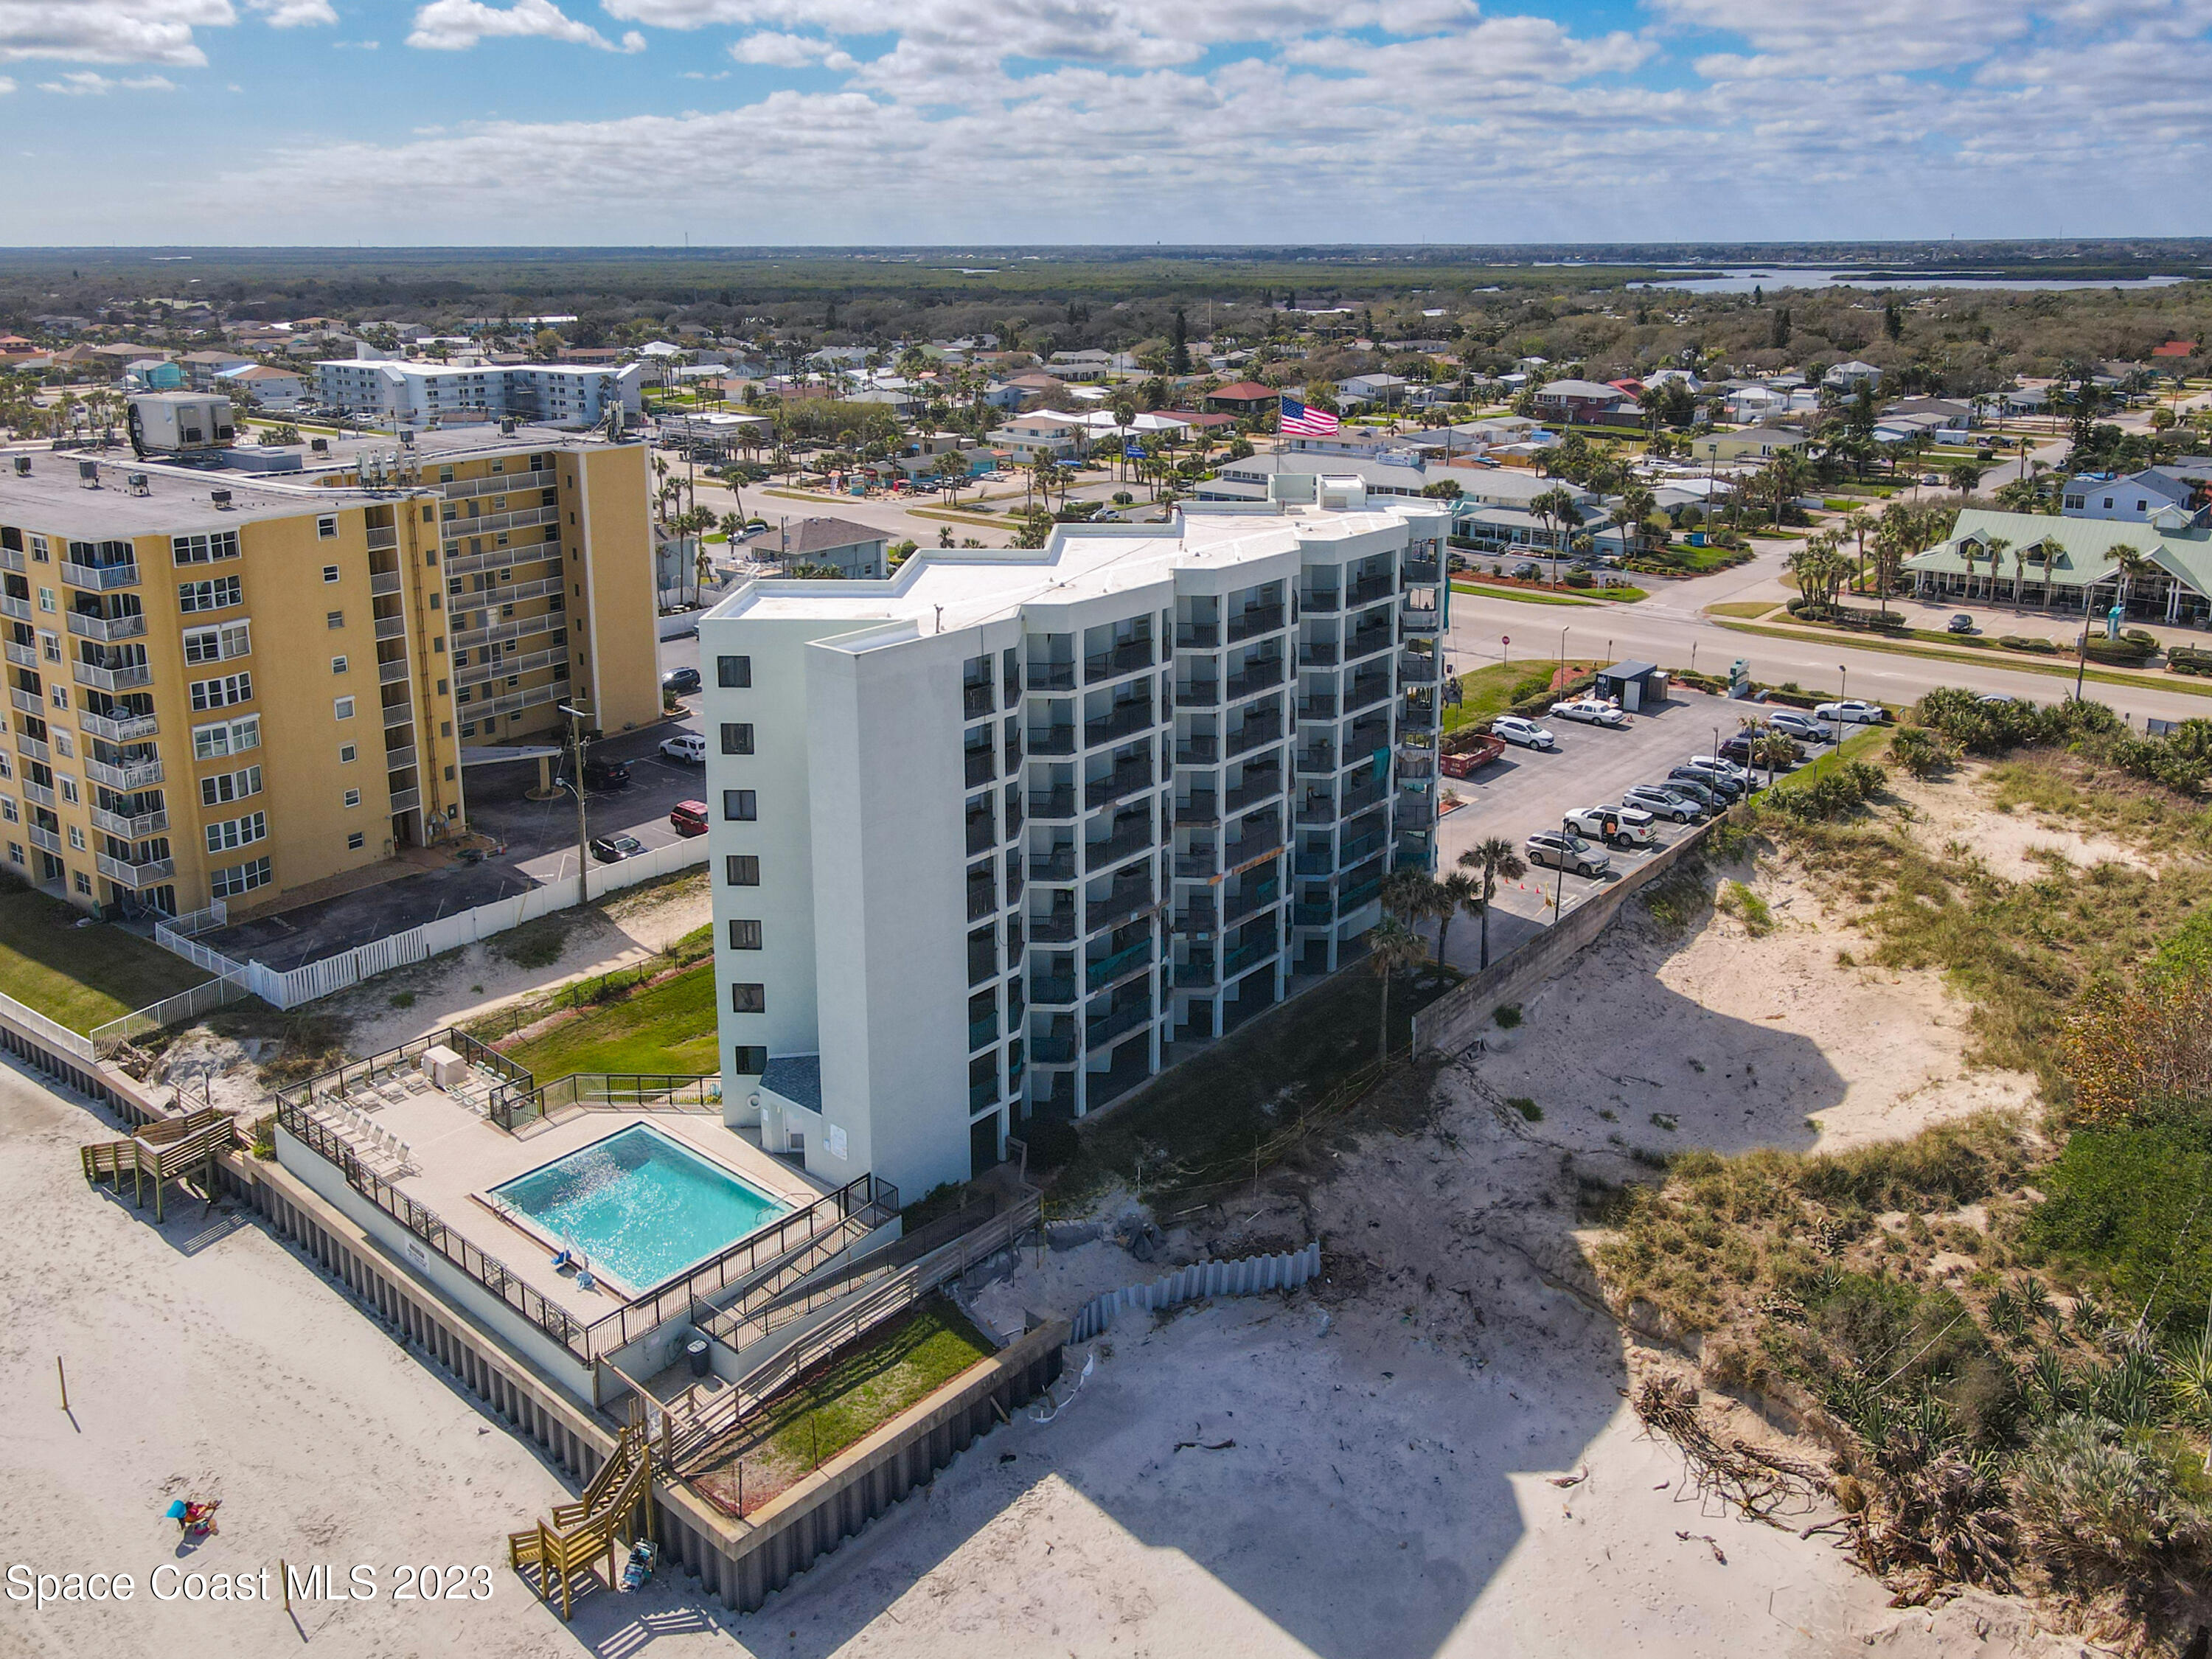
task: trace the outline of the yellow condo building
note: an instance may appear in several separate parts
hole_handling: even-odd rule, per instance
[[[0,459],[0,615],[9,696],[0,745],[0,868],[84,905],[183,914],[222,898],[236,912],[270,908],[290,891],[465,832],[467,762],[562,729],[563,702],[592,709],[598,730],[617,732],[659,718],[649,467],[643,447],[544,428],[477,428],[317,440],[311,447],[143,457],[18,452]]]

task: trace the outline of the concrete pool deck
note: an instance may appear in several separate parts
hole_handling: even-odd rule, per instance
[[[573,1273],[550,1266],[550,1251],[537,1236],[494,1210],[483,1196],[494,1188],[634,1125],[646,1123],[791,1209],[805,1208],[832,1189],[762,1149],[754,1133],[726,1127],[715,1113],[685,1110],[572,1107],[510,1134],[442,1090],[428,1086],[382,1105],[369,1120],[409,1146],[413,1172],[391,1180],[396,1189],[434,1211],[452,1231],[504,1264],[514,1276],[586,1324],[632,1300],[628,1291],[601,1281],[593,1291],[579,1291]],[[364,1159],[390,1178],[383,1160]]]

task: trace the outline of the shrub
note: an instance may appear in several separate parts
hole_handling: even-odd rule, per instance
[[[1542,1109],[1533,1098],[1523,1097],[1514,1097],[1508,1099],[1506,1103],[1516,1110],[1526,1121],[1532,1123],[1542,1121],[1544,1115]]]
[[[2080,1413],[2067,1413],[2044,1430],[2014,1478],[2016,1512],[2031,1558],[2054,1583],[2067,1589],[2141,1590],[2163,1570],[2178,1570],[2212,1540],[2206,1514],[2178,1490],[2172,1469],[2142,1443],[2124,1438],[2113,1426]]]
[[[2001,635],[1996,641],[2001,647],[2016,651],[2045,654],[2056,654],[2062,649],[2058,644],[2046,638],[2014,635]]]
[[[1571,570],[1565,578],[1565,583],[1567,587],[1587,589],[1595,586],[1594,579],[1589,573],[1580,570]]]
[[[1761,937],[1771,931],[1774,924],[1771,909],[1765,901],[1741,882],[1731,880],[1726,883],[1718,902],[1719,907],[1738,915],[1744,922],[1747,932],[1753,937]]]
[[[1519,1004],[1503,1005],[1494,1012],[1493,1018],[1496,1024],[1501,1030],[1512,1030],[1522,1023],[1522,1012]]]
[[[1908,726],[1899,729],[1893,736],[1888,749],[1889,758],[1913,777],[1925,779],[1944,769],[1956,759],[1956,751],[1948,741],[1927,727]]]

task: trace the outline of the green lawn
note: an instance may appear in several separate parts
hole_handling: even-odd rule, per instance
[[[1447,732],[1503,712],[1521,697],[1516,694],[1524,682],[1541,678],[1547,682],[1559,665],[1557,659],[1519,659],[1492,665],[1458,676],[1463,699],[1458,706],[1445,705],[1442,728]],[[1570,659],[1568,664],[1571,676],[1607,665],[1601,659]],[[1535,695],[1532,690],[1520,695]]]
[[[1812,762],[1776,779],[1771,787],[1778,791],[1808,787],[1820,773],[1845,761],[1863,760],[1878,763],[1897,728],[1893,724],[1863,728],[1845,738],[1838,750],[1818,752]]]
[[[702,1076],[719,1071],[714,979],[710,958],[642,992],[590,1011],[507,1053],[509,1058],[529,1069],[542,1084],[573,1073],[645,1073]]]
[[[1555,592],[1455,580],[1451,584],[1453,592],[1544,605],[1588,606],[1594,605],[1595,601],[1568,592]]]
[[[95,1026],[202,983],[211,975],[118,927],[98,924],[79,927],[85,914],[67,902],[27,888],[0,889],[0,991],[77,1032],[88,1033]]]
[[[749,1514],[945,1383],[998,1350],[950,1301],[934,1297],[897,1317],[816,1372],[803,1386],[769,1407],[747,1440],[695,1480],[733,1507],[739,1500],[738,1464],[743,1462],[743,1509]]]
[[[1781,601],[1770,600],[1716,603],[1704,608],[1710,615],[1753,618],[1761,617],[1778,608]]]
[[[1854,634],[1849,641],[1854,648],[1946,661],[1984,665],[1997,659],[2008,669],[2069,680],[2076,675],[2076,665],[2069,658],[2045,659],[2029,653],[2008,651],[1976,653],[1952,648],[1936,649],[1917,644],[1895,642],[1879,636]],[[2153,686],[2212,698],[2212,684],[2196,683],[2185,675],[2154,679],[2146,673],[2115,672],[2090,665],[2083,677],[2089,681],[2140,688]],[[1787,629],[1721,618],[1717,624],[1732,631],[1783,639],[1817,637],[1797,627]]]

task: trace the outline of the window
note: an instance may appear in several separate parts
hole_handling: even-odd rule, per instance
[[[726,854],[726,884],[734,886],[760,886],[760,861],[757,855]]]
[[[748,756],[755,753],[754,727],[750,723],[722,722],[720,726],[721,752],[726,755]]]
[[[729,947],[733,950],[755,951],[762,949],[762,922],[757,920],[732,920],[728,923]]]
[[[26,856],[22,843],[11,842],[8,845],[8,855],[11,862],[21,866],[26,862]]]
[[[750,656],[720,655],[717,659],[717,684],[723,689],[749,689],[752,684]]]
[[[64,660],[59,643],[59,636],[56,634],[41,630],[38,634],[41,654],[44,660],[58,664]]]
[[[56,782],[60,799],[66,804],[77,805],[81,799],[80,787],[75,778],[66,775],[57,775]]]
[[[172,538],[174,562],[179,565],[204,563],[239,557],[237,532],[225,531],[210,533]]]
[[[259,716],[254,715],[192,727],[194,757],[204,760],[253,750],[260,746]]]
[[[316,521],[319,538],[328,539],[336,538],[338,533],[338,521],[336,515],[320,515]]]
[[[252,700],[253,695],[250,672],[241,673],[190,683],[191,705],[195,711],[217,708]]]
[[[764,1073],[768,1059],[767,1049],[764,1045],[736,1045],[733,1051],[733,1072],[745,1075],[757,1075]]]
[[[349,788],[344,793],[343,805],[348,809],[357,808],[362,803],[362,792],[356,788]]]
[[[68,840],[70,847],[74,850],[83,851],[87,849],[87,843],[83,830],[79,825],[68,825]]]
[[[343,629],[344,625],[344,612],[341,610],[326,612],[326,629],[334,630]]]
[[[238,866],[211,872],[210,890],[213,897],[228,897],[250,891],[269,884],[272,878],[270,860],[265,856]]]
[[[57,684],[49,687],[49,697],[52,706],[58,710],[66,711],[70,708],[69,690],[65,685]]]
[[[187,630],[183,636],[185,661],[189,665],[210,663],[248,654],[251,650],[250,623],[243,620],[216,626]]]
[[[216,579],[180,583],[178,588],[179,611],[188,613],[209,611],[241,604],[240,580],[236,575]]]
[[[764,986],[757,983],[734,983],[732,987],[732,1012],[740,1013],[759,1013],[766,1012]]]
[[[362,832],[353,832],[347,837],[347,846],[349,850],[361,850],[365,845],[365,834]]]
[[[74,752],[72,734],[56,728],[51,730],[50,734],[56,754],[64,757],[73,757]]]
[[[341,578],[340,566],[333,565],[322,566],[322,579],[327,584],[334,584],[339,581]]]
[[[202,778],[199,786],[203,805],[214,806],[258,795],[262,790],[262,769],[258,765],[231,773],[216,775]]]
[[[341,675],[349,672],[349,658],[342,654],[332,657],[331,660],[331,672],[335,675]]]
[[[90,896],[93,891],[91,881],[85,872],[80,871],[72,872],[72,882],[74,889],[80,896]]]
[[[757,821],[757,792],[750,790],[726,789],[723,792],[725,819],[735,822]]]
[[[38,562],[50,562],[49,544],[46,538],[33,533],[28,538],[33,560]]]
[[[42,612],[54,613],[57,609],[54,590],[42,586],[38,589],[39,608]]]
[[[211,853],[223,851],[253,843],[267,836],[265,812],[255,811],[235,818],[210,823],[204,828],[207,850]]]
[[[336,699],[333,703],[334,719],[343,720],[353,718],[356,711],[356,699],[350,696]]]

